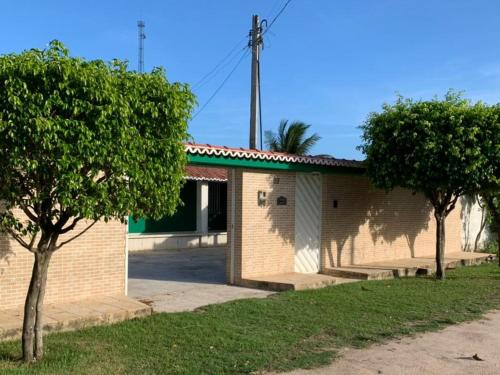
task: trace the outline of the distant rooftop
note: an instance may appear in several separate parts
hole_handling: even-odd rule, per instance
[[[189,180],[207,181],[220,182],[227,182],[227,168],[209,167],[189,165],[186,168],[186,178]]]

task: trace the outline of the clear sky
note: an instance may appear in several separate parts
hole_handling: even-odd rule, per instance
[[[370,112],[378,110],[383,102],[393,101],[398,93],[408,97],[425,98],[443,94],[450,88],[465,91],[467,97],[492,103],[500,102],[500,0],[292,0],[289,6],[267,34],[262,59],[263,129],[275,129],[281,119],[300,120],[308,123],[323,137],[313,151],[344,158],[363,158],[356,147],[360,142],[358,127]],[[90,59],[128,59],[132,69],[137,69],[137,19],[146,21],[145,60],[146,71],[160,65],[166,68],[169,80],[195,84],[207,73],[240,41],[240,45],[215,77],[195,90],[201,107],[237,62],[251,23],[251,14],[258,14],[263,18],[271,18],[286,0],[206,0],[120,1],[116,0],[56,1],[2,1],[2,32],[0,36],[0,53],[16,52],[33,47],[42,48],[52,39],[59,39],[68,46],[73,54]],[[250,72],[250,59],[248,54],[217,96],[190,124],[190,131],[196,142],[244,147],[248,145]]]

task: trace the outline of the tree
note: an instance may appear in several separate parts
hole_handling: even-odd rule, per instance
[[[450,91],[443,100],[417,101],[399,98],[394,105],[384,104],[382,113],[371,113],[362,127],[364,144],[360,148],[366,156],[367,173],[375,185],[388,190],[399,186],[423,193],[433,205],[437,229],[436,236],[436,278],[444,279],[443,261],[445,244],[445,219],[454,208],[459,197],[467,193],[474,193],[483,185],[486,171],[486,157],[483,151],[485,140],[483,131],[491,119],[491,110],[482,103],[472,104],[457,94]]]
[[[491,114],[488,121],[485,124],[482,134],[484,141],[483,153],[487,162],[488,167],[485,174],[486,182],[482,184],[480,194],[489,214],[491,227],[497,237],[498,261],[500,267],[500,103],[491,107]]]
[[[321,138],[316,133],[306,138],[306,133],[311,126],[301,122],[294,121],[289,125],[287,120],[282,120],[280,123],[277,134],[271,131],[265,131],[265,142],[270,151],[301,155],[306,155]]]
[[[491,227],[493,231],[496,236],[497,248],[498,252],[497,256],[498,260],[498,264],[500,267],[500,191],[488,191],[483,193],[482,198],[485,204],[487,209],[490,216],[491,223]]]
[[[23,359],[28,362],[40,360],[43,354],[42,323],[42,309],[48,269],[52,255],[87,231],[99,220],[125,220],[126,215],[132,213],[138,216],[158,218],[173,213],[178,202],[186,160],[183,142],[187,137],[187,123],[196,100],[186,85],[167,82],[163,69],[155,69],[149,75],[127,71],[126,63],[115,61],[108,63],[98,60],[92,61],[71,57],[67,49],[59,42],[53,41],[46,50],[32,50],[0,57],[0,199],[4,205],[0,218],[0,227],[34,255],[34,265],[25,304],[22,339]],[[20,209],[24,217],[15,212]]]

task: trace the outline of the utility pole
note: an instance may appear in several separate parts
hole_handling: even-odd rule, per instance
[[[137,24],[138,26],[138,39],[139,43],[138,62],[138,72],[143,74],[144,70],[144,40],[146,37],[144,32],[145,22],[141,20],[139,20]]]
[[[253,15],[252,20],[252,28],[249,35],[250,39],[249,42],[249,46],[252,50],[251,79],[251,92],[250,115],[250,125],[249,148],[252,149],[257,149],[258,129],[257,122],[260,126],[260,53],[262,42],[262,27],[259,21],[259,15]]]

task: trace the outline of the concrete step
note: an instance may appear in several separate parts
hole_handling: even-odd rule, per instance
[[[396,277],[410,277],[428,275],[435,273],[436,266],[434,258],[415,257],[417,258],[403,259],[375,262],[367,264],[355,265],[351,265],[344,267],[338,267],[326,269],[324,273],[336,277],[344,277],[360,280],[375,280],[390,279]],[[458,253],[452,253],[447,255],[444,260],[444,265],[446,269],[452,269],[463,266],[467,266],[479,264],[493,259],[492,254],[476,253],[467,253],[462,252]]]
[[[262,277],[258,277],[246,279],[242,279],[239,285],[255,288],[276,291],[299,290],[313,289],[322,288],[336,283],[336,279],[330,276],[321,274],[311,274],[289,273],[287,274],[271,275]]]
[[[44,306],[43,323],[43,327],[44,333],[76,330],[88,327],[114,323],[129,319],[147,316],[152,314],[152,308],[144,304],[123,295],[115,296],[104,296],[80,300],[68,303],[58,304],[49,304]],[[0,341],[5,341],[19,339],[22,333],[23,315],[23,307],[16,309],[0,310]]]
[[[343,267],[329,268],[325,269],[323,273],[327,275],[335,277],[348,278],[362,280],[378,280],[391,279],[395,277],[393,270],[367,267],[368,268],[362,267],[351,266],[347,267]]]
[[[445,258],[444,262],[447,269],[453,269],[464,266],[477,265],[483,263],[487,261],[492,261],[496,258],[494,256],[490,255],[488,256],[484,255],[482,256],[478,256],[474,258],[451,259],[446,257]]]

